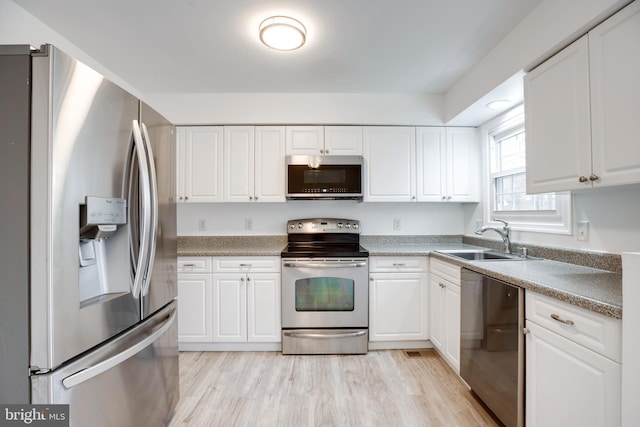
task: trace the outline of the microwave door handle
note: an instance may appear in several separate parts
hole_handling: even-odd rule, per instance
[[[143,282],[142,295],[146,296],[148,292],[155,258],[157,233],[158,231],[158,193],[157,178],[154,159],[151,142],[147,128],[145,124],[141,122],[142,138],[146,155],[145,157],[147,164],[149,180],[149,190],[150,230],[148,238],[148,246],[149,250],[147,256],[147,264],[145,269]]]

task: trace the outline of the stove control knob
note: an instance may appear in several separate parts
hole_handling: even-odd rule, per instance
[[[303,224],[302,223],[298,223],[297,226],[298,229],[302,229],[303,228]]]
[[[351,224],[349,223],[348,223],[344,226],[349,229],[350,227],[351,229]]]
[[[357,229],[359,228],[359,224],[355,223],[354,223],[352,227],[354,228],[352,229]]]
[[[295,229],[295,224],[290,224],[289,227],[289,229],[293,229],[291,230]]]
[[[343,228],[344,226],[344,224],[340,222],[338,224],[337,222],[337,227],[339,228]]]

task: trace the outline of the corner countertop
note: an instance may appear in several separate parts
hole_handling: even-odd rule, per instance
[[[535,260],[499,261],[469,261],[436,252],[431,252],[430,256],[462,267],[521,287],[614,318],[622,319],[622,274],[614,272],[545,259]]]
[[[397,238],[393,236],[362,236],[361,245],[370,251],[370,256],[430,256],[519,286],[613,318],[622,318],[622,273],[546,259],[517,261],[469,261],[436,252],[438,250],[476,248],[480,246],[462,243],[462,236],[422,236]],[[287,244],[287,235],[275,235],[271,236],[178,236],[178,256],[278,256]]]

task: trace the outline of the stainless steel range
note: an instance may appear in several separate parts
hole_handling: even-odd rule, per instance
[[[288,247],[282,251],[282,345],[284,354],[365,354],[368,348],[368,251],[359,245],[360,222],[356,220],[318,218],[293,220],[287,223]]]

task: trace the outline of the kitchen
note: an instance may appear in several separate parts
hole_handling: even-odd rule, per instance
[[[192,94],[150,93],[144,97],[176,124],[191,125],[259,124],[266,125],[344,124],[414,126],[479,126],[493,118],[483,111],[479,118],[469,119],[464,116],[487,103],[489,94],[503,82],[514,78],[521,79],[520,70],[540,62],[626,2],[594,1],[585,6],[580,2],[564,2],[559,5],[545,0],[475,66],[443,95],[426,95],[345,93],[222,93]],[[269,204],[234,203],[178,204],[178,236],[284,236],[286,220],[297,218],[337,217],[358,219],[362,224],[363,241],[372,236],[473,236],[479,220],[483,223],[490,221],[484,197],[480,203],[361,203],[345,201],[324,201],[320,203],[297,201]],[[618,254],[637,251],[640,231],[635,221],[639,200],[637,186],[621,186],[573,193],[574,225],[581,221],[588,221],[588,240],[578,240],[575,234],[548,234],[513,230],[511,241],[532,246],[539,245]],[[3,5],[2,16],[9,18],[0,31],[1,44],[29,42],[38,45],[45,41],[59,45],[72,53],[87,57],[88,46],[81,49],[53,30],[13,3]],[[117,81],[119,77],[109,74],[108,66],[86,57]]]

